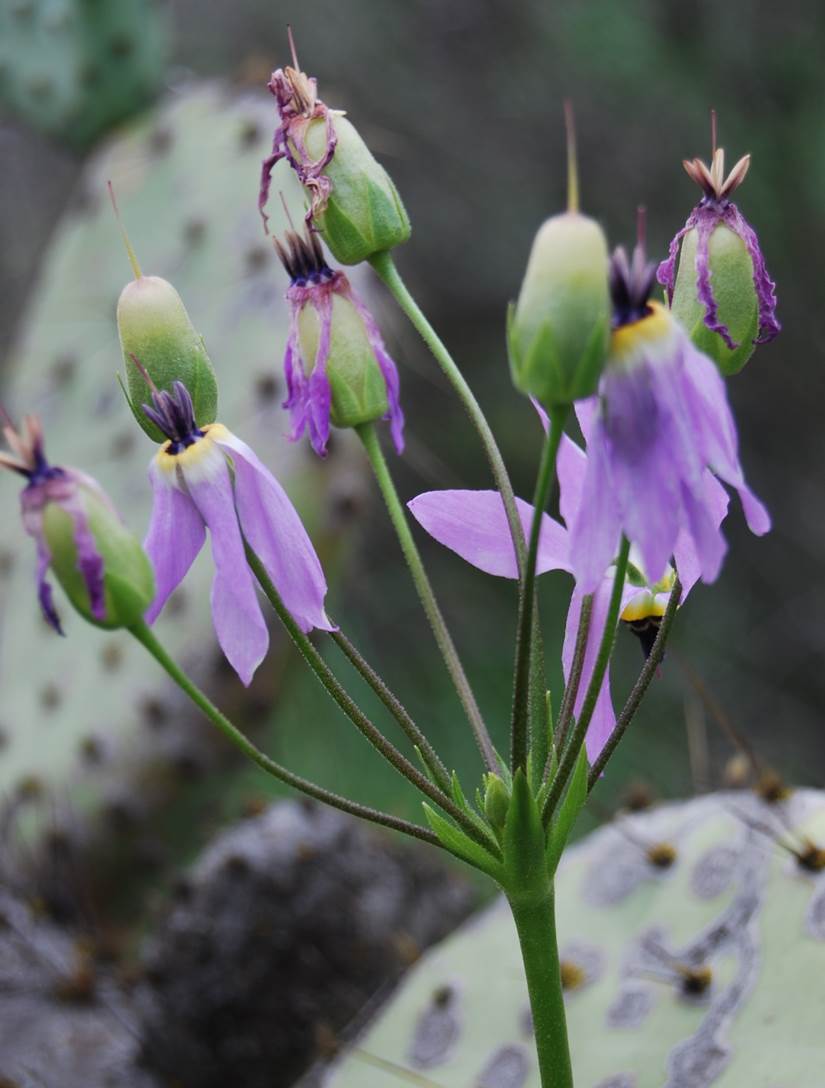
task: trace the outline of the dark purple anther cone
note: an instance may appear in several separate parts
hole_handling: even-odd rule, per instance
[[[734,350],[739,346],[734,342],[726,325],[719,319],[717,303],[712,286],[709,262],[709,240],[717,226],[724,226],[741,238],[752,261],[754,286],[758,308],[758,329],[754,344],[766,343],[775,338],[782,327],[776,317],[777,302],[774,283],[769,276],[756,233],[730,198],[746,176],[750,163],[749,154],[740,159],[725,178],[724,173],[724,153],[722,149],[715,149],[710,170],[703,161],[697,158],[683,163],[686,173],[702,188],[704,195],[670,245],[667,259],[660,263],[657,272],[658,281],[666,288],[669,304],[673,301],[677,264],[681,241],[688,232],[695,229],[697,234],[696,257],[696,279],[697,295],[704,308],[704,322],[708,329],[719,334],[729,349]]]
[[[192,398],[186,386],[180,381],[174,381],[171,392],[153,390],[152,395],[154,408],[144,404],[142,408],[144,413],[158,428],[170,442],[167,453],[176,454],[194,444],[205,433],[197,427]]]

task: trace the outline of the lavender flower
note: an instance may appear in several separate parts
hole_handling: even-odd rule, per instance
[[[703,581],[714,581],[727,548],[713,513],[718,485],[707,468],[738,492],[750,530],[760,536],[771,527],[767,511],[746,484],[738,456],[737,436],[723,381],[713,361],[696,349],[676,319],[660,304],[648,300],[654,276],[639,243],[630,264],[623,249],[617,250],[611,262],[611,291],[615,310],[610,352],[597,397],[579,404],[579,416],[588,446],[587,470],[583,483],[582,501],[571,527],[571,556],[576,579],[585,594],[594,591],[614,558],[622,532],[638,547],[645,568],[654,583],[662,578],[680,537],[686,534],[692,542]]]
[[[106,628],[129,626],[138,620],[155,593],[151,568],[136,539],[126,530],[109,498],[94,479],[77,469],[51,466],[45,458],[42,427],[37,417],[26,416],[19,434],[2,409],[3,433],[12,454],[0,454],[0,465],[21,474],[27,481],[20,498],[24,529],[36,541],[38,598],[44,618],[61,636],[63,632],[47,576],[51,568],[75,608],[89,621]]]
[[[376,322],[341,270],[333,271],[326,262],[317,235],[307,228],[303,237],[292,231],[287,233],[285,246],[276,240],[276,248],[291,281],[286,296],[290,309],[290,326],[284,361],[288,397],[283,406],[290,411],[292,427],[290,438],[295,441],[307,430],[314,450],[321,456],[325,455],[331,422],[340,427],[356,426],[379,418],[389,419],[394,445],[400,454],[404,448],[403,432],[404,418],[399,399],[400,388],[397,367],[387,351]]]
[[[698,158],[682,163],[691,179],[702,188],[704,195],[670,244],[668,258],[658,265],[657,278],[667,291],[668,303],[672,305],[676,281],[676,265],[682,239],[691,231],[696,230],[695,268],[697,296],[704,309],[704,322],[707,328],[720,336],[729,350],[734,352],[740,345],[733,340],[727,324],[720,319],[711,273],[709,250],[711,236],[720,225],[740,238],[751,260],[753,285],[756,294],[757,326],[754,344],[768,343],[782,329],[776,317],[776,302],[775,285],[769,276],[756,234],[731,199],[731,195],[743,182],[750,166],[750,155],[743,156],[725,178],[723,149],[715,147],[710,168]]]
[[[411,512],[432,537],[481,570],[500,577],[518,578],[517,562],[503,503],[497,491],[433,491],[416,497],[408,504]],[[644,642],[664,613],[674,581],[674,570],[669,567],[658,584],[650,585],[638,557],[634,554],[623,589],[620,617]],[[568,527],[576,520],[582,500],[588,461],[584,451],[565,435],[561,441],[558,457],[561,515]],[[579,714],[595,664],[613,587],[614,569],[608,568],[595,589],[580,685],[573,712]],[[536,573],[541,574],[551,570],[572,571],[570,536],[568,529],[545,513],[542,518]],[[616,725],[608,670],[601,687],[586,738],[588,756],[592,764]],[[582,607],[586,594],[578,583],[572,594],[566,622],[562,658],[565,677],[570,677]],[[700,575],[699,563],[689,534],[681,534],[676,545],[676,560],[683,586],[682,603]],[[717,527],[727,512],[727,497],[722,487],[707,474],[713,521]],[[520,499],[516,500],[525,534],[529,534],[534,507]],[[545,411],[534,401],[545,428],[549,425]]]
[[[243,682],[248,684],[267,651],[269,638],[245,555],[244,541],[256,552],[290,613],[303,631],[334,629],[324,611],[326,584],[321,565],[301,521],[285,492],[251,449],[220,423],[196,426],[191,397],[182,382],[174,382],[172,392],[153,392],[153,405],[142,409],[169,439],[151,463],[150,478],[154,493],[152,518],[144,546],[155,568],[158,592],[145,618],[152,623],[185,575],[204,543],[206,527],[210,530],[215,572],[211,598],[214,625],[221,648]]]

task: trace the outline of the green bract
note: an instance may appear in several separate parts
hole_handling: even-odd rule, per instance
[[[704,320],[705,306],[698,296],[696,284],[696,259],[697,233],[695,229],[689,231],[683,239],[671,310],[688,331],[695,345],[714,360],[723,374],[731,375],[742,369],[754,352],[759,318],[758,301],[754,285],[752,260],[742,239],[725,225],[717,225],[711,234],[708,245],[710,280],[717,307],[718,319],[728,330],[736,348],[728,348],[721,336],[707,327]]]
[[[507,336],[513,382],[521,391],[534,396],[547,407],[569,404],[595,392],[607,352],[610,322],[607,245],[603,232],[595,221],[575,212],[567,212],[547,220],[536,234],[518,301],[509,309]]]
[[[337,260],[346,265],[358,264],[377,253],[391,249],[407,240],[411,232],[410,222],[396,187],[383,167],[376,161],[356,129],[342,114],[330,110],[330,115],[337,139],[334,155],[322,173],[332,182],[332,189],[324,212],[315,216],[315,223],[323,234],[325,242]],[[323,157],[326,146],[326,119],[318,118],[307,127],[305,143],[310,156],[315,159]]]
[[[388,404],[386,384],[369,341],[362,317],[348,299],[339,295],[333,295],[330,329],[330,345],[326,368],[331,390],[331,422],[338,427],[353,427],[383,418],[388,413]],[[306,306],[300,313],[298,322],[301,356],[307,361],[315,359],[320,335],[320,322],[315,306]]]
[[[152,567],[139,542],[124,526],[108,500],[93,487],[80,482],[78,489],[91,533],[104,564],[105,619],[99,620],[92,615],[88,590],[78,565],[78,553],[74,537],[75,529],[72,517],[56,502],[49,503],[43,511],[43,530],[51,555],[51,568],[74,608],[88,621],[106,629],[132,626],[140,620],[154,598],[155,586]]]
[[[178,292],[168,281],[156,276],[140,276],[128,284],[121,293],[117,308],[117,322],[126,370],[127,389],[135,417],[149,437],[159,443],[165,442],[165,436],[142,414],[141,405],[151,402],[151,390],[134,362],[133,355],[149,375],[158,389],[169,389],[175,380],[183,381],[192,396],[197,424],[204,425],[216,420],[218,395],[216,377],[202,338],[194,328]]]

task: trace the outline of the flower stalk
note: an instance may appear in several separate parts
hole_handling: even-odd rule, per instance
[[[363,444],[385,502],[422,605],[432,628],[437,644],[454,684],[488,770],[497,770],[498,763],[492,742],[471,687],[436,599],[408,523],[406,513],[397,493],[373,426],[368,424],[355,428]]]

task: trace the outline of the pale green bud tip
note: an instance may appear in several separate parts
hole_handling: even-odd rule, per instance
[[[540,228],[534,241],[518,300],[508,313],[508,345],[513,381],[520,390],[536,397],[547,407],[569,404],[595,392],[607,353],[610,324],[607,245],[603,231],[595,221],[576,212],[567,212],[547,220]]]
[[[499,776],[491,772],[485,776],[484,811],[492,827],[497,830],[502,830],[505,824],[510,803],[510,795],[504,782]]]
[[[169,282],[159,277],[141,275],[123,289],[117,307],[117,322],[126,371],[126,384],[133,413],[145,432],[156,442],[164,442],[163,434],[141,412],[142,404],[151,403],[152,386],[160,390],[171,388],[174,381],[181,381],[191,393],[198,425],[205,425],[215,421],[217,413],[217,383],[215,373],[201,337],[193,327],[179,294]]]

